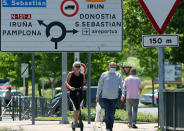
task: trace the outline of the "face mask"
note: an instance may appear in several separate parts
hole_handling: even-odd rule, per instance
[[[110,68],[110,70],[109,71],[113,73],[116,72],[116,68]]]

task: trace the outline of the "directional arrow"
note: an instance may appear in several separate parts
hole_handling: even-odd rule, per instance
[[[167,26],[175,11],[181,0],[139,0],[139,2],[143,9],[146,14],[150,20],[152,24],[156,31],[160,34],[162,34],[166,28],[166,26]]]
[[[68,30],[65,32],[70,33],[76,34],[78,31],[74,29],[72,30]]]
[[[46,27],[48,26],[42,21],[44,20],[38,20],[38,24],[39,22],[40,26],[43,25]]]
[[[44,20],[37,20],[41,27],[41,25],[42,25],[46,27],[46,36],[49,37],[50,35],[50,31],[53,26],[59,26],[60,27],[62,31],[60,36],[57,38],[52,37],[50,41],[51,41],[55,43],[55,49],[59,48],[58,47],[58,42],[62,41],[65,37],[66,35],[66,33],[71,33],[76,34],[78,31],[74,29],[72,30],[66,30],[66,29],[65,25],[60,22],[56,21],[52,22],[47,25],[42,21]]]

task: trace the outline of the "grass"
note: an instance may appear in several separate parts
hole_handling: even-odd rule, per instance
[[[139,122],[146,122],[157,123],[158,121],[158,117],[156,116],[154,116],[150,114],[138,113],[137,120]],[[128,121],[128,112],[123,110],[117,110],[115,115],[115,119],[121,121]]]
[[[21,129],[17,130],[9,128],[3,128],[1,129],[0,130],[1,131],[24,131]]]
[[[156,116],[154,116],[150,114],[138,113],[137,121],[140,122],[146,122],[157,123],[158,121],[158,117]],[[118,109],[117,108],[115,115],[115,120],[120,121],[128,121],[128,115],[127,111],[122,110]],[[35,119],[38,120],[57,120],[57,121],[61,120],[61,117],[39,117]],[[86,121],[88,120],[88,109],[86,108],[85,107],[82,111],[82,118],[85,122]],[[91,111],[91,120],[93,121],[95,120],[96,112],[94,108],[92,108]],[[68,113],[68,119],[71,121],[73,121],[73,114],[70,110]],[[102,111],[103,117],[105,114],[103,108]]]
[[[0,131],[23,131],[24,129],[20,126],[19,125],[19,129],[14,129],[5,127],[5,128],[0,129]]]
[[[57,121],[61,120],[61,117],[37,117],[36,120],[45,120],[54,121],[52,120]]]

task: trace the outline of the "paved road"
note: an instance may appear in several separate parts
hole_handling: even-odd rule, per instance
[[[36,121],[34,126],[31,123],[31,121],[25,121],[5,122],[1,121],[3,122],[0,122],[0,130],[12,131],[72,131],[71,126],[70,124],[65,125],[61,124],[59,124],[59,121]],[[84,125],[84,131],[106,131],[104,123],[94,123],[94,122],[91,124],[90,125],[85,122]],[[154,124],[137,124],[138,128],[139,127],[136,131],[157,131],[156,127],[155,129],[154,127],[158,124],[152,123]],[[129,129],[127,126],[127,124],[121,123],[115,123],[113,131],[134,131],[136,130],[134,129]],[[80,129],[75,130],[78,131],[80,131]]]

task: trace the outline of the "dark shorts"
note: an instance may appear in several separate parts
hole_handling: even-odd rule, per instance
[[[69,97],[71,104],[72,110],[74,111],[82,109],[84,101],[83,96],[83,95],[79,93],[78,95],[76,94],[70,94],[70,97]]]

